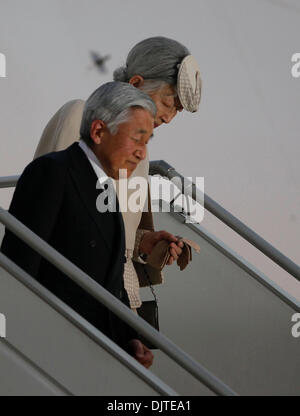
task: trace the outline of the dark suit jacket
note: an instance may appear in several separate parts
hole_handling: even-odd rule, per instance
[[[96,208],[96,200],[100,191],[96,189],[97,177],[88,159],[76,142],[65,151],[45,155],[35,160],[26,168],[17,185],[9,212],[92,278],[129,306],[128,298],[124,288],[123,278],[125,245],[124,228],[121,213],[99,213]],[[37,280],[86,319],[125,349],[129,340],[137,336],[132,330],[71,280],[21,241],[6,229],[1,251]]]

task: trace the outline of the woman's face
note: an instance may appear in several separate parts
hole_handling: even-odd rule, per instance
[[[177,95],[174,87],[170,85],[165,85],[165,86],[153,92],[149,93],[149,95],[156,105],[157,109],[157,113],[155,118],[154,127],[158,127],[164,123],[169,123],[176,115],[179,110],[180,113],[183,109]]]

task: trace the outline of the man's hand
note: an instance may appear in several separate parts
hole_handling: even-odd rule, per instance
[[[143,237],[140,244],[140,252],[146,254],[151,254],[152,250],[159,241],[164,240],[169,241],[170,258],[167,264],[170,265],[179,258],[182,252],[182,249],[184,245],[183,242],[179,241],[178,238],[171,234],[166,231],[159,231],[157,232],[146,232]]]
[[[129,342],[129,343],[131,355],[141,364],[146,368],[148,369],[153,363],[154,357],[153,353],[140,341],[138,339],[134,339]]]

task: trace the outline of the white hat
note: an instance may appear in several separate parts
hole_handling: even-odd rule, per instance
[[[200,69],[198,64],[195,58],[191,54],[190,56],[185,57],[179,66],[177,85],[177,90],[178,96],[182,105],[184,109],[190,112],[196,112],[198,111],[201,98],[202,81],[200,75]]]

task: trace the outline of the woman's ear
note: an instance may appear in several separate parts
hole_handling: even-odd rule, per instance
[[[96,145],[100,144],[103,136],[105,127],[105,123],[101,120],[94,120],[92,123],[90,131],[90,136],[92,140]]]
[[[144,78],[142,76],[138,75],[134,75],[129,81],[129,85],[130,84],[137,88],[141,88],[144,84]]]

